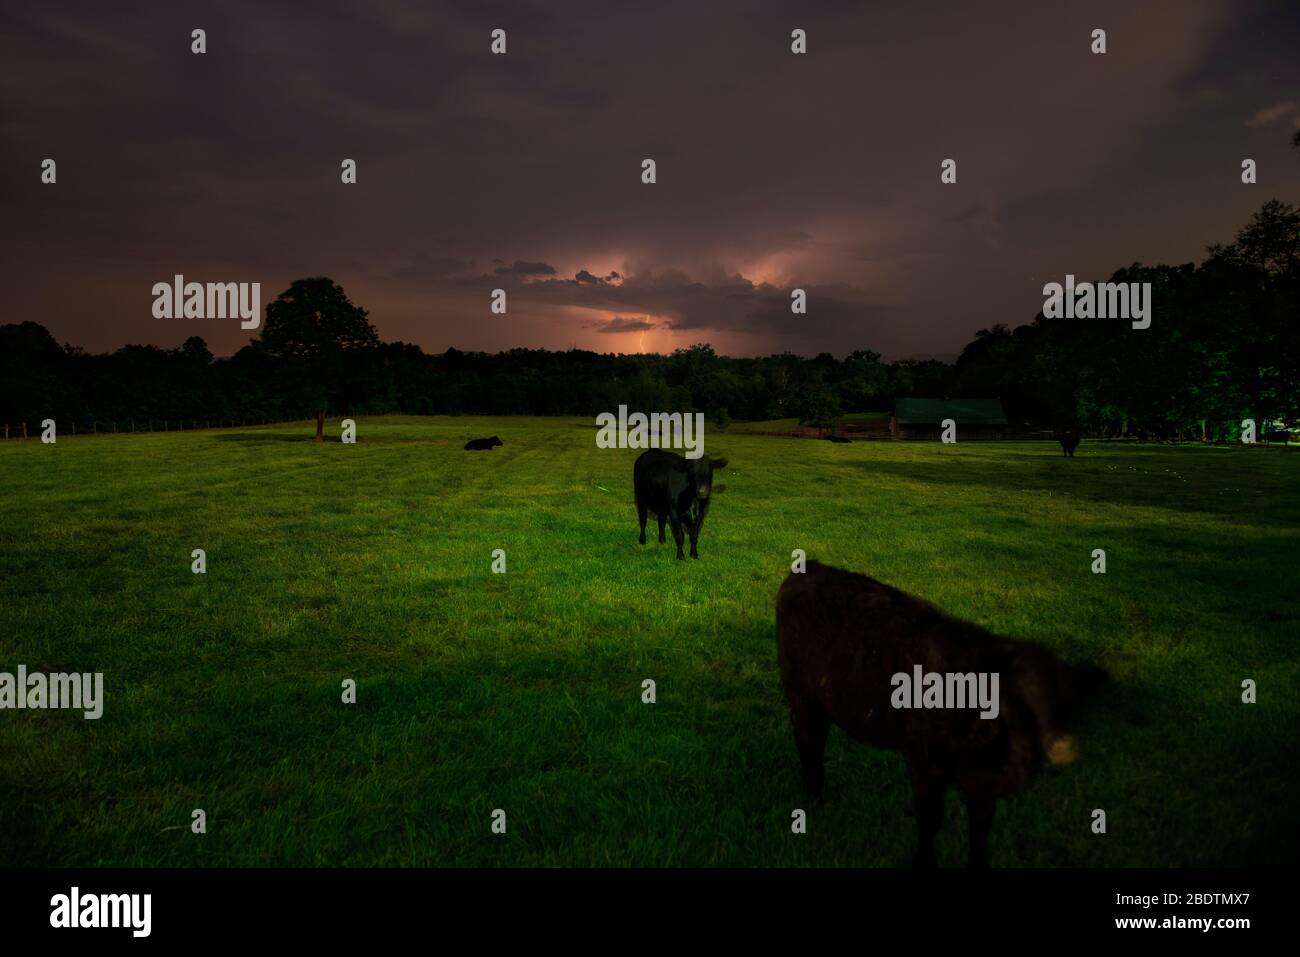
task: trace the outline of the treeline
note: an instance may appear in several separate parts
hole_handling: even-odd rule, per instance
[[[1260,430],[1275,422],[1294,428],[1300,420],[1300,209],[1274,200],[1262,206],[1231,244],[1210,246],[1205,262],[1174,267],[1135,264],[1112,275],[1111,282],[1150,283],[1154,306],[1150,328],[1134,330],[1128,320],[1045,320],[1041,312],[1031,324],[1011,330],[1002,325],[980,331],[959,357],[948,385],[953,395],[1001,397],[1010,417],[1040,422],[1075,423],[1096,434],[1215,439],[1236,437],[1244,418],[1255,419]]]
[[[84,424],[151,420],[231,422],[311,418],[321,403],[310,392],[326,393],[324,406],[330,414],[595,415],[623,404],[638,410],[697,410],[734,419],[800,418],[808,422],[847,410],[884,409],[895,395],[942,394],[951,376],[952,366],[934,360],[882,363],[877,353],[857,352],[839,362],[826,353],[813,359],[787,354],[751,359],[719,357],[709,345],[696,345],[665,355],[618,355],[579,350],[513,349],[496,355],[452,349],[432,355],[409,343],[389,342],[350,351],[334,381],[317,382],[290,357],[273,355],[256,339],[229,358],[214,358],[200,337],[192,337],[176,350],[135,344],[101,356],[59,345],[43,326],[29,322],[0,327],[4,382],[0,387],[0,421],[35,423],[47,417]]]
[[[58,342],[33,321],[0,326],[0,422],[35,424],[48,417],[63,425],[155,420],[210,422],[285,420],[328,414],[594,415],[625,404],[634,410],[700,410],[717,420],[790,418],[829,427],[841,413],[887,410],[896,396],[1000,397],[1014,426],[1038,428],[1075,424],[1095,434],[1214,439],[1233,436],[1242,421],[1300,423],[1300,209],[1271,200],[1228,245],[1210,247],[1205,262],[1172,267],[1135,264],[1112,275],[1111,282],[1151,282],[1153,306],[1150,329],[1133,329],[1125,319],[1044,319],[1041,313],[1028,325],[981,330],[952,365],[935,360],[885,362],[865,348],[838,360],[826,353],[809,359],[788,353],[758,358],[722,357],[703,344],[662,356],[520,349],[490,355],[453,349],[431,356],[413,343],[381,342],[363,310],[348,301],[341,288],[325,278],[301,279],[269,305],[261,335],[229,358],[214,358],[198,336],[174,350],[134,344],[100,356]]]

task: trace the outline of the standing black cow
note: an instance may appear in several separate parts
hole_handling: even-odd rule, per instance
[[[1074,452],[1080,441],[1080,436],[1077,429],[1072,428],[1057,431],[1057,438],[1061,445],[1065,457],[1073,457]]]
[[[648,511],[653,511],[658,518],[659,542],[665,543],[665,524],[670,522],[677,549],[677,559],[683,559],[684,530],[690,536],[690,557],[698,559],[697,542],[713,489],[713,469],[726,467],[726,459],[709,460],[706,456],[691,460],[666,450],[652,449],[641,454],[634,464],[634,489],[640,527],[639,544],[646,544],[645,530]]]

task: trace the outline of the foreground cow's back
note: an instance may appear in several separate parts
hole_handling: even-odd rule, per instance
[[[795,710],[816,710],[866,744],[905,752],[924,751],[929,759],[952,769],[974,770],[995,724],[1003,740],[1007,729],[1029,730],[1033,722],[1007,698],[1010,689],[1000,676],[1010,671],[1017,646],[972,624],[950,618],[928,604],[871,578],[810,561],[805,572],[790,574],[780,590],[777,603],[778,657],[783,684]],[[998,717],[991,722],[972,710],[892,708],[893,675],[911,675],[918,663],[926,672],[999,673]],[[1000,741],[991,750],[1012,759],[995,761],[1008,793],[1022,787],[1034,769],[1036,753],[1027,741]]]

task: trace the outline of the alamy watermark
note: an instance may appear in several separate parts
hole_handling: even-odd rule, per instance
[[[614,413],[601,413],[596,416],[596,423],[600,428],[596,438],[598,448],[665,449],[685,449],[685,459],[698,459],[703,456],[704,428],[704,413],[637,413],[628,414],[626,405],[619,405],[617,417]]]
[[[0,709],[83,709],[85,719],[92,720],[100,718],[103,712],[103,673],[56,673],[47,675],[39,672],[29,674],[25,665],[18,665],[17,674],[0,671]]]
[[[1065,284],[1050,282],[1043,286],[1044,304],[1042,315],[1048,319],[1070,318],[1089,319],[1121,318],[1133,320],[1131,324],[1133,329],[1147,329],[1151,323],[1152,292],[1150,282],[1117,283],[1113,282],[1090,283],[1086,282],[1076,284],[1074,274],[1067,274]]]
[[[72,886],[69,894],[57,894],[50,898],[51,911],[50,925],[54,928],[130,928],[135,938],[149,937],[151,930],[151,894],[82,894],[78,886]]]
[[[151,287],[154,298],[153,317],[163,319],[183,318],[212,319],[240,318],[242,329],[256,329],[261,325],[260,306],[260,282],[201,283],[184,281],[183,275],[176,273],[172,282],[158,282]]]
[[[999,696],[999,672],[944,673],[924,671],[922,665],[916,664],[911,675],[905,672],[895,673],[890,680],[892,688],[891,705],[896,709],[952,709],[979,708],[981,719],[996,719],[1000,711]]]

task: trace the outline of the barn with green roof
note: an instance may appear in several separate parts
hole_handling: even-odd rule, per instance
[[[951,419],[956,423],[956,441],[980,439],[1000,439],[1006,437],[1007,421],[1001,402],[997,399],[966,399],[898,398],[890,422],[891,435],[896,438],[940,439],[944,420]]]

